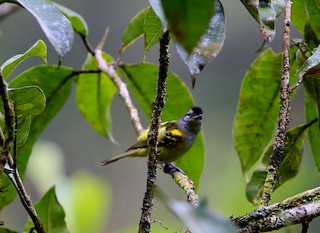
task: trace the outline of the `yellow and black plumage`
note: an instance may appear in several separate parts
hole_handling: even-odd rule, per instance
[[[202,108],[194,106],[183,116],[178,120],[176,120],[165,122],[160,125],[158,137],[158,149],[159,155],[158,160],[164,162],[171,162],[176,160],[189,150],[195,140],[197,135],[201,128],[202,118]],[[147,157],[147,138],[149,130],[148,128],[137,138],[137,142],[133,145],[125,152],[110,159],[102,161],[100,165],[106,165],[113,162],[126,157]]]

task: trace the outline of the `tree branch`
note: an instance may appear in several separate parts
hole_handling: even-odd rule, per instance
[[[137,135],[139,135],[143,132],[143,128],[140,121],[138,114],[138,112],[132,101],[125,83],[123,82],[114,69],[113,66],[109,66],[102,56],[102,52],[100,48],[95,50],[95,57],[98,64],[99,69],[110,77],[113,82],[118,89],[118,93],[120,97],[124,102],[130,115],[131,121],[135,129]]]
[[[4,80],[2,75],[0,73],[0,92],[4,107],[5,123],[7,131],[7,137],[6,139],[1,129],[0,138],[1,142],[4,146],[1,155],[1,163],[5,162],[4,166],[4,170],[6,174],[9,178],[17,191],[23,206],[26,210],[31,218],[38,233],[45,233],[41,222],[30,198],[25,189],[21,178],[17,169],[17,165],[15,161],[11,155],[11,148],[16,136],[16,121],[14,109],[10,100],[7,86]],[[16,154],[16,151],[13,152]]]
[[[187,175],[179,168],[173,163],[172,162],[170,163],[166,163],[163,168],[163,172],[164,172],[171,175],[173,179],[176,183],[179,186],[184,190],[187,196],[187,200],[192,206],[197,207],[199,206],[199,198],[196,193],[195,191],[195,187],[193,181],[189,179]]]
[[[169,33],[170,32],[166,31],[160,40],[160,47],[159,70],[157,88],[155,99],[153,103],[153,108],[151,113],[151,117],[150,128],[148,135],[148,162],[147,185],[145,195],[143,201],[141,218],[139,224],[139,233],[145,233],[150,232],[150,226],[152,214],[153,200],[154,196],[154,192],[156,185],[156,178],[157,158],[158,154],[157,147],[157,141],[158,137],[159,127],[161,123],[161,116],[162,110],[164,106],[166,95],[166,84],[167,74],[169,63],[169,44],[170,38]]]
[[[235,218],[231,218],[231,220],[238,228],[239,232],[244,232],[249,233],[270,231],[279,229],[286,226],[303,223],[304,224],[310,222],[314,218],[320,216],[320,187],[303,192],[292,197],[286,199],[278,203],[265,207],[261,207],[246,215]]]
[[[290,63],[289,59],[290,43],[290,28],[291,6],[291,1],[287,0],[285,11],[284,21],[283,40],[282,73],[280,85],[280,110],[278,123],[276,135],[272,153],[270,157],[268,168],[268,172],[263,189],[262,198],[260,204],[262,206],[267,206],[271,198],[271,193],[273,192],[274,186],[278,178],[278,172],[280,164],[280,159],[285,147],[285,142],[287,130],[289,122],[289,114],[290,104],[289,93]]]

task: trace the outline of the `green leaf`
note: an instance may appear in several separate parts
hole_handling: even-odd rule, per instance
[[[246,178],[249,171],[261,156],[264,149],[272,137],[277,120],[279,97],[279,87],[281,71],[281,54],[275,54],[269,49],[264,52],[252,63],[243,80],[240,92],[238,107],[233,127],[233,137],[236,150],[240,159],[242,170]]]
[[[17,129],[17,136],[16,134],[17,140],[17,146],[19,147],[23,145],[27,140],[28,138],[31,125],[31,117],[30,115],[28,116],[18,118],[17,123],[18,124]]]
[[[41,40],[38,40],[29,50],[22,54],[20,54],[16,55],[4,62],[0,69],[3,77],[5,80],[15,68],[18,65],[24,60],[28,58],[33,56],[37,56],[41,58],[45,63],[47,62],[46,57],[47,48],[45,43]]]
[[[18,231],[13,230],[6,228],[4,228],[0,227],[0,233],[18,233]]]
[[[11,100],[13,100],[15,106],[16,116],[38,115],[43,111],[46,105],[46,98],[43,92],[39,87],[35,86],[27,86],[25,87],[17,88],[13,88],[9,89],[9,93]]]
[[[214,13],[211,19],[208,27],[205,33],[201,38],[199,42],[190,55],[178,44],[176,45],[178,53],[181,58],[188,67],[191,74],[195,82],[195,78],[207,64],[215,58],[218,54],[222,48],[225,38],[226,34],[225,33],[225,20],[224,11],[222,6],[219,0],[215,0]]]
[[[150,6],[145,17],[144,26],[143,25],[144,39],[144,53],[146,54],[149,50],[154,44],[159,42],[159,40],[163,33],[163,30],[162,25],[160,20]]]
[[[275,31],[275,19],[280,16],[280,14],[284,11],[285,3],[286,5],[286,0],[262,0],[258,1],[254,0],[241,0],[241,1],[245,6],[250,13],[254,18],[260,25],[261,34],[264,40],[263,44],[261,46],[257,51],[258,52],[263,50],[268,47],[273,40],[275,36],[276,32]]]
[[[191,232],[212,233],[212,232],[217,233],[236,233],[237,231],[234,225],[230,223],[227,219],[217,214],[212,212],[208,208],[207,203],[204,199],[201,203],[199,207],[195,208],[189,204],[185,202],[177,201],[172,201],[168,202],[167,206],[185,225]]]
[[[169,29],[174,36],[177,42],[185,49],[188,54],[190,54],[198,43],[201,37],[205,32],[208,26],[214,10],[214,1],[210,0],[202,0],[200,5],[198,1],[188,0],[178,0],[174,1],[168,0],[161,0],[163,10],[167,20]]]
[[[131,20],[126,28],[122,37],[123,43],[119,51],[119,53],[121,53],[129,46],[133,43],[143,35],[144,31],[143,29],[146,15],[150,8],[151,7],[147,7],[136,14]]]
[[[52,3],[46,0],[16,0],[35,17],[39,24],[56,51],[59,57],[63,57],[67,53],[69,52],[72,46],[74,37],[72,26],[70,22],[67,17],[60,12]]]
[[[302,33],[304,33],[304,30],[307,17],[305,10],[305,5],[306,1],[304,0],[295,0],[293,5],[292,3],[292,6],[291,21],[295,28],[301,32]]]
[[[309,57],[307,59],[301,67],[300,67],[298,71],[297,69],[296,76],[300,78],[304,76],[304,75],[313,76],[319,76],[320,70],[320,64],[319,66],[320,60],[320,44],[316,49],[312,51],[312,55]]]
[[[320,114],[320,80],[318,79],[310,78],[306,77],[303,82],[305,88],[307,93],[313,100],[315,104],[316,114],[316,116],[314,116],[319,118]],[[318,123],[318,127],[319,125],[320,123]]]
[[[320,173],[320,149],[319,151],[320,145],[319,128],[318,124],[313,124],[315,125],[310,126],[309,131],[308,129],[310,148],[311,146],[312,153],[315,163],[316,167]],[[320,119],[318,115],[319,111],[317,108],[318,104],[315,104],[314,100],[311,98],[310,94],[306,94],[305,101],[305,106],[306,122],[310,122],[316,118]]]
[[[77,82],[76,91],[76,99],[78,107],[83,116],[90,126],[99,133],[104,136],[110,138],[110,140],[114,142],[112,135],[112,126],[110,110],[111,105],[114,95],[116,92],[116,88],[110,78],[106,74],[102,73],[87,73],[85,74],[81,74]],[[98,66],[96,62],[95,58],[89,55],[82,69],[96,69]],[[112,62],[113,60],[109,54],[103,54],[104,59],[108,62]]]
[[[88,27],[86,22],[83,17],[74,11],[60,4],[52,2],[54,6],[56,6],[69,20],[75,32],[76,32],[80,35],[85,37],[88,36]]]
[[[158,66],[148,63],[139,63],[134,65],[124,65],[120,67],[125,74],[125,77],[129,88],[132,92],[136,100],[148,118],[152,109],[152,105],[155,94],[158,72]],[[168,96],[162,116],[162,122],[180,118],[190,107],[195,105],[195,102],[191,94],[185,84],[176,75],[171,72],[168,72],[167,91]],[[194,182],[196,187],[198,188],[200,178],[204,164],[204,143],[203,134],[200,133],[191,149],[184,155],[180,159],[176,161],[176,165],[186,172],[189,178]],[[175,98],[179,96],[183,96],[183,98]]]
[[[52,187],[41,199],[40,201],[35,204],[35,208],[43,224],[44,231],[47,233],[67,233],[69,232],[66,225],[65,218],[65,213],[62,206],[60,204],[57,199],[55,192],[55,187]],[[33,224],[30,218],[29,218],[28,222],[25,228],[25,231],[29,231],[33,226]]]
[[[163,26],[164,30],[165,31],[166,31],[168,27],[168,23],[163,10],[161,0],[149,0],[150,5],[155,13],[157,15],[161,22]]]
[[[61,66],[60,67],[54,66],[36,66],[22,73],[11,82],[9,84],[9,88],[16,88],[29,85],[37,85],[44,93],[46,97],[46,107],[40,115],[32,116],[32,119],[30,129],[29,136],[25,144],[24,144],[19,148],[17,156],[17,167],[23,179],[29,156],[30,156],[33,145],[39,135],[58,112],[64,104],[70,94],[72,82],[73,82],[72,78],[74,75],[72,69]],[[10,203],[16,196],[16,192],[7,176],[3,174],[0,177],[0,187],[7,187],[5,192],[0,194],[1,201],[0,204],[0,209],[1,209]]]
[[[87,172],[76,173],[76,174],[72,176],[69,187],[70,193],[69,200],[68,204],[70,208],[70,216],[67,216],[73,221],[70,221],[70,231],[79,233],[98,232],[104,232],[102,227],[105,227],[105,223],[108,218],[109,210],[111,210],[111,206],[112,202],[111,193],[106,184],[107,183],[105,179],[99,179],[95,176],[87,173]],[[87,198],[89,197],[95,197],[93,198]]]
[[[287,136],[285,143],[285,148],[280,159],[280,167],[279,172],[280,182],[276,183],[274,190],[287,181],[292,178],[296,176],[299,171],[302,159],[303,152],[304,146],[304,140],[307,133],[306,129],[310,126],[306,124],[294,128],[288,131]],[[267,173],[268,162],[272,151],[272,145],[266,152],[262,160],[261,164],[258,168],[253,174],[250,181],[247,183],[246,190],[246,196],[249,201],[255,204],[258,204],[262,194],[262,190],[265,180]]]

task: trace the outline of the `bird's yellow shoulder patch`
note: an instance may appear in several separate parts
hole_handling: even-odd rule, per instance
[[[169,132],[173,135],[171,136],[177,136],[182,137],[183,136],[181,131],[177,129],[174,129]]]

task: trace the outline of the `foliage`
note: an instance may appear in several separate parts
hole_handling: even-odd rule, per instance
[[[24,7],[38,22],[60,59],[71,50],[75,32],[82,38],[88,51],[88,55],[80,70],[67,66],[38,65],[12,77],[14,69],[25,60],[33,56],[40,57],[46,64],[47,46],[44,41],[39,40],[27,50],[6,60],[0,67],[1,80],[0,123],[0,141],[2,152],[0,156],[0,185],[7,190],[1,193],[0,210],[10,204],[19,195],[23,202],[28,195],[21,196],[19,179],[14,175],[19,174],[24,177],[33,145],[46,127],[55,117],[71,94],[72,85],[75,85],[77,106],[86,122],[98,133],[114,142],[112,134],[112,118],[110,113],[115,94],[121,91],[112,74],[125,81],[136,102],[148,118],[151,112],[158,78],[159,66],[145,61],[134,64],[127,64],[122,58],[126,50],[140,38],[144,39],[144,57],[168,29],[176,45],[177,52],[190,71],[193,87],[197,76],[209,62],[218,55],[223,46],[226,34],[225,16],[223,7],[219,0],[187,1],[150,0],[150,5],[136,14],[128,24],[123,34],[118,59],[103,51],[102,58],[112,72],[104,72],[88,40],[89,31],[87,23],[81,15],[62,5],[45,0],[17,0],[12,2]],[[245,75],[241,86],[238,107],[233,127],[234,144],[240,160],[242,171],[246,181],[246,194],[248,201],[258,204],[267,175],[270,155],[272,154],[277,117],[279,113],[279,96],[281,69],[283,64],[281,54],[274,53],[271,48],[267,49],[275,36],[275,22],[284,10],[285,0],[268,1],[240,0],[260,26],[263,42],[258,51],[263,51],[251,65]],[[318,134],[319,128],[320,102],[319,92],[320,88],[319,75],[320,60],[319,33],[319,7],[312,1],[296,0],[293,7],[292,23],[305,36],[289,49],[292,63],[290,90],[290,98],[295,97],[296,90],[304,84],[305,90],[305,123],[288,130],[280,160],[279,175],[282,181],[276,184],[275,189],[298,174],[305,145],[305,137],[309,135],[309,141],[317,168],[320,172],[319,141]],[[180,202],[166,201],[168,207],[184,224],[197,232],[229,232],[234,230],[230,223],[210,212],[203,202],[199,207],[195,208]],[[168,71],[167,91],[168,95],[162,117],[163,121],[179,118],[190,107],[197,104],[191,92],[179,76]],[[45,232],[68,232],[64,211],[58,200],[53,186],[40,200],[35,206]],[[175,163],[188,177],[197,190],[200,184],[205,158],[204,136],[201,132],[192,148]],[[81,193],[81,181],[86,180],[93,185],[92,192],[96,192],[98,186],[87,177],[81,177],[74,188]],[[78,212],[72,213],[81,220],[81,202],[85,202],[86,197],[79,195],[77,203]],[[29,231],[36,224],[34,218],[28,220],[25,231]],[[98,211],[99,207],[96,201],[87,202],[86,208],[94,207]],[[84,220],[78,229],[93,229]],[[2,227],[0,232],[15,232]],[[303,10],[296,8],[303,5]]]

